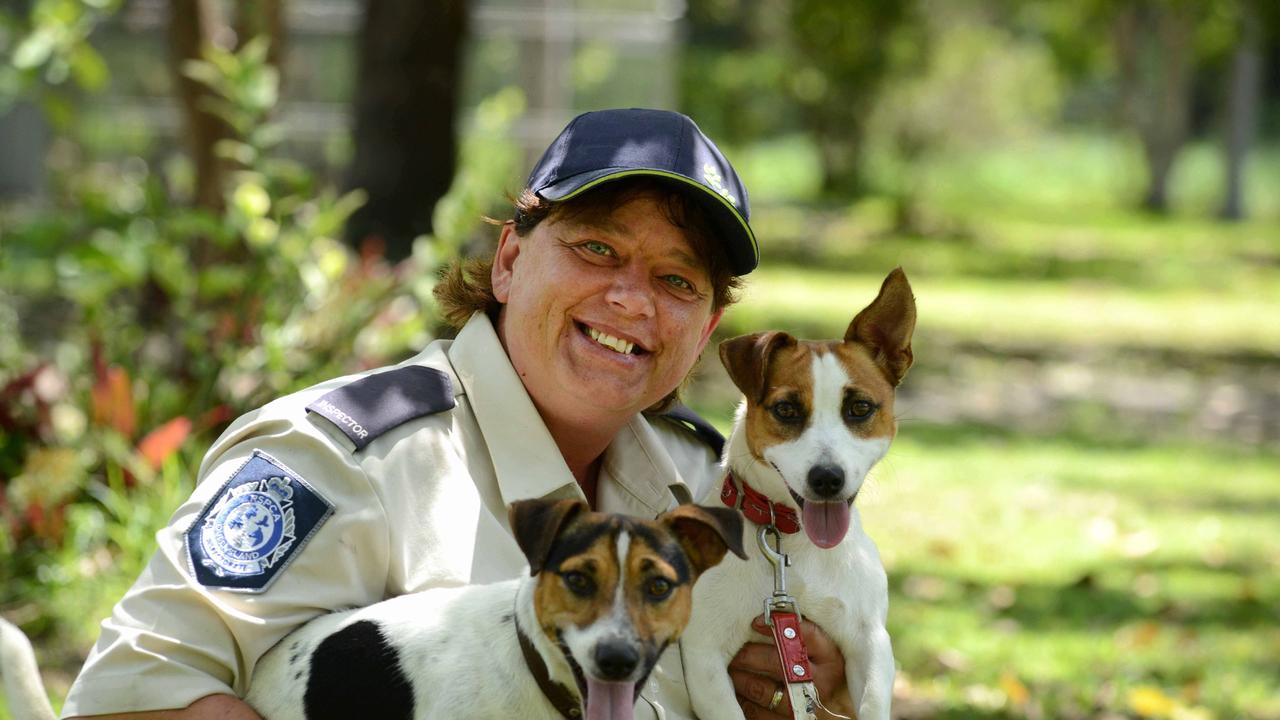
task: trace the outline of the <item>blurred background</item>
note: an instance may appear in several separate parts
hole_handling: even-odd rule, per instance
[[[837,336],[894,265],[906,268],[919,302],[915,365],[901,390],[899,439],[859,506],[891,574],[890,624],[900,669],[895,713],[902,718],[1280,718],[1280,6],[1271,0],[267,0],[7,0],[0,9],[0,613],[33,635],[56,705],[97,634],[97,626],[152,554],[154,532],[189,492],[203,451],[233,417],[277,396],[343,373],[402,360],[442,332],[430,294],[440,264],[461,253],[491,252],[496,232],[481,216],[503,217],[535,156],[577,111],[614,106],[655,106],[687,112],[720,144],[747,183],[765,259],[718,336],[779,327],[807,337]],[[687,394],[691,405],[727,430],[737,395],[710,352]]]

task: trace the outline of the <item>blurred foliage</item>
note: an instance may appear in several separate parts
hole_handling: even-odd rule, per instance
[[[9,8],[0,9],[0,116],[4,115],[19,98],[32,97],[40,102],[54,123],[64,127],[70,120],[71,109],[66,94],[52,91],[71,85],[90,92],[100,90],[108,83],[109,75],[106,61],[86,40],[94,29],[120,7],[122,0],[35,0],[29,3],[17,3]],[[25,4],[31,5],[27,13],[17,12]]]
[[[463,145],[464,170],[437,209],[437,235],[418,239],[414,258],[390,268],[372,245],[354,253],[337,240],[344,221],[363,200],[357,192],[341,196],[317,184],[310,171],[279,153],[283,130],[269,120],[278,96],[278,74],[267,62],[266,43],[254,39],[235,54],[214,48],[182,70],[215,91],[209,108],[235,128],[236,138],[220,143],[216,151],[235,162],[220,215],[190,208],[191,173],[185,162],[92,158],[68,131],[52,147],[53,196],[48,207],[0,206],[0,413],[0,607],[15,607],[30,631],[53,631],[78,654],[92,641],[96,626],[84,620],[104,616],[154,552],[154,533],[189,493],[203,450],[231,419],[278,396],[331,377],[400,360],[426,344],[437,330],[431,295],[437,267],[471,240],[481,214],[500,212],[493,204],[519,159],[509,128],[524,106],[519,91],[503,91],[481,104]]]
[[[836,200],[884,192],[907,201],[914,193],[911,163],[951,144],[983,142],[989,145],[1070,125],[1111,132],[1132,122],[1126,115],[1116,27],[1129,12],[1186,12],[1195,20],[1185,51],[1196,72],[1188,96],[1162,100],[1191,107],[1193,136],[1204,137],[1220,130],[1231,57],[1239,41],[1244,7],[1250,5],[1264,24],[1273,47],[1280,35],[1280,4],[1250,0],[1088,0],[1066,3],[1055,0],[913,0],[906,2],[803,0],[759,4],[742,0],[709,0],[689,6],[689,39],[681,74],[681,105],[711,135],[746,154],[748,145],[800,137],[813,144],[820,171],[819,190],[810,196]],[[1135,88],[1157,88],[1168,48],[1148,42]],[[770,196],[797,198],[795,190],[775,193],[765,179]],[[1280,103],[1270,98],[1270,112],[1280,118]]]

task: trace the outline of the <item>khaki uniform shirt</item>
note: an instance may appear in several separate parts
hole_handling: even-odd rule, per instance
[[[540,497],[584,497],[511,365],[487,316],[476,314],[454,341],[437,340],[405,364],[435,368],[447,374],[457,404],[453,409],[414,418],[379,435],[360,450],[335,423],[304,408],[354,377],[334,380],[277,400],[240,418],[214,443],[203,462],[196,491],[157,536],[159,551],[108,619],[63,708],[65,716],[181,708],[208,694],[245,694],[257,660],[291,630],[319,615],[433,587],[492,582],[512,578],[525,571],[526,563],[508,528],[506,505],[518,499]],[[255,592],[209,587],[197,580],[186,536],[210,506],[221,506],[224,485],[263,452],[333,508],[282,562],[265,588]],[[599,475],[598,509],[650,518],[701,495],[716,478],[716,460],[710,447],[675,422],[636,416],[606,449]],[[678,645],[663,655],[636,705],[637,717],[691,718]]]

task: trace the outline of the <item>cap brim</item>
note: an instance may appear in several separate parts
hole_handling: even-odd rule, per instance
[[[629,177],[646,176],[672,180],[701,192],[700,197],[714,201],[704,204],[711,212],[711,219],[725,235],[728,242],[726,249],[734,275],[746,275],[758,266],[759,249],[757,240],[749,225],[736,206],[723,196],[700,182],[680,174],[660,170],[629,168],[605,168],[572,176],[536,191],[538,195],[548,200],[557,201],[568,200],[604,183]]]

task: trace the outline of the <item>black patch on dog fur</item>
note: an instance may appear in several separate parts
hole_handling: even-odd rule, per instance
[[[633,535],[642,539],[676,571],[679,584],[689,583],[691,574],[688,559],[682,547],[668,536],[655,532],[647,526],[636,524],[628,528]]]
[[[311,669],[304,698],[305,716],[310,720],[346,720],[350,718],[365,717],[387,720],[413,720],[414,700],[411,686],[401,667],[398,651],[384,637],[378,624],[372,621],[358,621],[324,639],[311,656]]]
[[[561,533],[556,539],[545,560],[543,566],[544,571],[557,571],[562,563],[567,559],[582,554],[604,535],[615,536],[620,527],[616,519],[611,518],[609,522],[581,524]]]

